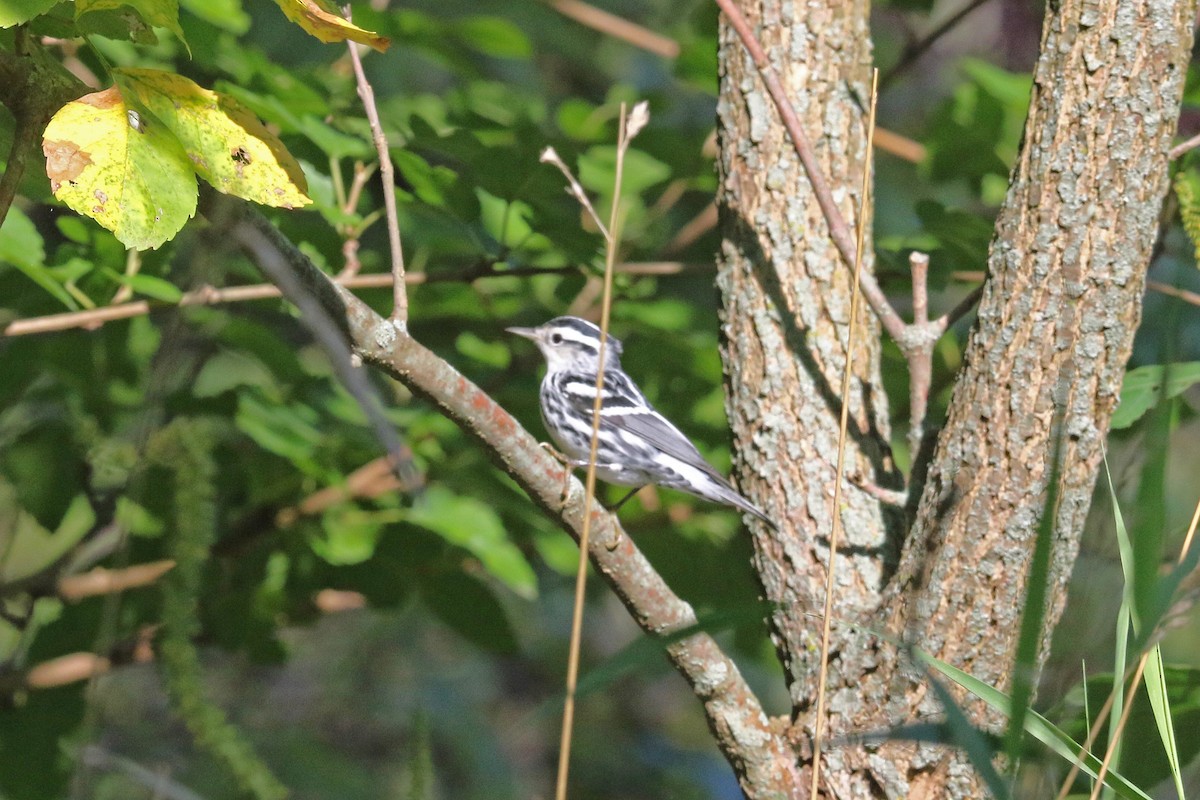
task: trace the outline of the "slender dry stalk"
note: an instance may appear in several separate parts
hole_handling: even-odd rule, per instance
[[[826,582],[816,710],[814,721],[813,746],[810,798],[816,800],[818,793],[824,729],[825,700],[835,585],[837,547],[842,533],[841,512],[842,490],[850,398],[850,386],[859,309],[861,264],[865,231],[865,223],[870,195],[872,154],[871,141],[874,128],[877,96],[878,70],[874,69],[872,75],[872,89],[868,118],[867,153],[864,161],[857,229],[850,316],[847,328],[846,359],[842,377],[840,422],[836,461],[832,521]]]
[[[588,561],[591,514],[595,493],[599,424],[600,420],[614,269],[619,240],[619,216],[624,157],[629,141],[645,125],[647,107],[645,102],[636,105],[631,115],[627,116],[625,103],[621,103],[613,199],[606,237],[605,268],[600,325],[601,336],[597,368],[590,448],[585,487],[584,519],[579,542],[579,560],[577,570],[565,697],[556,786],[556,800],[566,800],[580,648],[582,627],[582,618]],[[573,185],[577,185],[562,162],[556,162]]]
[[[393,279],[393,309],[390,319],[401,332],[407,332],[408,306],[405,276],[405,268],[395,197],[394,172],[386,137],[383,131],[374,97],[373,87],[366,78],[357,44],[351,41],[346,41],[356,78],[358,94],[363,104],[369,123],[373,140],[378,156],[391,258],[391,268]],[[350,20],[350,9],[347,5],[343,15]]]

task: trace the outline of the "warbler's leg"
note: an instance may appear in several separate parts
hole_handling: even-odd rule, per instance
[[[616,513],[624,504],[641,490],[643,486],[634,487],[634,488],[626,494],[615,504],[608,509],[610,513]]]
[[[560,509],[564,507],[569,497],[570,487],[570,483],[572,476],[572,471],[577,465],[548,442],[539,442],[540,446],[565,467],[563,484],[560,494]]]

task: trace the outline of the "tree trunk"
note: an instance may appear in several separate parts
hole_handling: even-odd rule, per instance
[[[1007,691],[1025,597],[1027,571],[1046,500],[1054,446],[1062,441],[1062,459],[1041,664],[1063,601],[1110,420],[1139,317],[1142,290],[1167,181],[1167,159],[1191,47],[1196,0],[1065,0],[1049,5],[1021,154],[996,227],[984,293],[950,409],[895,577],[888,581],[889,518],[856,487],[844,485],[843,519],[848,540],[839,552],[836,618],[866,620]],[[811,615],[823,601],[836,440],[837,395],[849,309],[849,277],[755,69],[731,30],[722,29],[720,198],[724,237],[721,274],[732,417],[743,489],[775,512],[784,528],[778,534],[755,527],[755,558],[767,598],[782,604],[771,624],[790,684],[798,757],[808,752],[820,625]],[[866,117],[851,94],[867,97],[868,45],[865,4],[795,4],[765,0],[743,8],[802,117],[847,219],[855,219]],[[867,635],[836,634],[829,683],[828,733],[874,732],[941,713],[916,671],[906,670],[894,648]],[[943,748],[894,742],[869,751],[845,747],[825,752],[828,788],[840,797],[963,797],[985,795],[964,757]],[[878,380],[878,343],[873,326],[855,353],[848,469],[884,485],[888,480],[886,404]]]

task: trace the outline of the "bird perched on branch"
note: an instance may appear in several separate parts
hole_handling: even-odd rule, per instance
[[[763,511],[738,493],[719,472],[707,462],[688,438],[649,404],[644,395],[620,366],[621,342],[609,335],[606,344],[595,474],[607,483],[636,487],[613,508],[617,508],[647,483],[680,490],[715,503],[736,507],[776,527]],[[507,331],[534,341],[547,361],[547,372],[540,389],[540,404],[543,424],[572,467],[587,467],[590,451],[601,338],[599,327],[577,317],[563,316],[535,328],[510,327]]]

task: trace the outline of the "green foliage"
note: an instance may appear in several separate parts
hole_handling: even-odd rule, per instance
[[[153,313],[103,325],[0,340],[0,672],[11,674],[78,650],[124,656],[145,629],[163,626],[155,644],[168,694],[192,736],[163,717],[158,681],[148,671],[120,666],[84,699],[83,687],[7,692],[0,699],[0,795],[16,800],[64,797],[69,777],[103,797],[148,798],[152,790],[112,771],[88,773],[74,743],[106,741],[145,767],[172,764],[172,779],[206,797],[278,796],[283,782],[298,796],[526,797],[544,793],[537,767],[558,733],[554,714],[540,713],[560,691],[567,613],[563,576],[575,568],[576,548],[451,422],[389,381],[371,376],[427,485],[422,493],[354,482],[381,449],[294,310],[275,298],[175,309],[185,292],[262,283],[261,274],[207,221],[194,216],[197,179],[254,202],[330,274],[343,270],[352,243],[365,276],[387,271],[382,189],[374,172],[352,204],[356,175],[377,159],[343,43],[348,37],[390,50],[363,58],[389,141],[409,272],[414,336],[492,394],[538,437],[539,357],[502,333],[588,304],[603,244],[539,153],[552,144],[608,214],[619,103],[647,97],[654,118],[629,155],[622,192],[624,261],[680,261],[679,275],[618,274],[613,330],[627,342],[623,365],[722,470],[729,462],[713,275],[716,231],[668,250],[677,233],[706,211],[717,184],[704,144],[712,131],[718,68],[716,9],[698,0],[600,4],[679,41],[678,59],[653,57],[559,15],[549,4],[470,0],[353,8],[354,26],[295,1],[264,5],[222,0],[0,4],[0,24],[70,43],[40,47],[40,57],[96,76],[97,91],[64,107],[48,132],[60,198],[39,166],[36,150],[0,230],[0,323],[109,306],[117,296],[150,304]],[[907,249],[930,251],[935,314],[953,304],[953,271],[981,271],[1028,104],[1029,77],[974,60],[951,68],[931,58],[919,90],[884,96],[889,126],[920,139],[930,155],[919,167],[877,154],[876,248],[888,292],[907,296]],[[586,651],[619,652],[584,680],[577,757],[580,795],[722,797],[738,791],[705,738],[698,708],[666,671],[661,646],[611,621],[594,586]],[[720,638],[776,714],[787,713],[746,538],[732,513],[665,490],[628,503],[620,517],[669,584],[700,611],[699,629]],[[178,565],[160,585],[70,605],[49,596],[59,575],[168,558]],[[1133,364],[1113,427],[1133,426],[1160,397],[1174,398],[1185,421],[1196,364]],[[1193,673],[1168,661],[1162,671],[1182,763],[1195,755]],[[939,342],[931,398],[936,417],[962,355],[961,335]],[[937,729],[938,740],[973,747],[979,764],[993,743],[958,719]],[[1167,777],[1166,768],[1135,747],[1124,762],[1139,787]],[[1020,728],[1066,755],[1075,745],[1032,710]],[[885,359],[895,418],[905,417],[903,364]],[[1137,741],[1161,748],[1140,699],[1133,699]],[[881,53],[902,48],[899,31],[875,31]],[[0,114],[0,159],[15,134],[11,118]],[[367,608],[334,615],[329,593]],[[891,4],[914,22],[926,1]],[[361,290],[377,308],[387,309],[389,291]],[[1183,357],[1196,359],[1194,336],[1179,336]],[[13,52],[16,33],[2,30],[0,56]],[[128,535],[124,545],[100,553],[114,530]],[[129,259],[126,246],[158,248]],[[1143,795],[1115,776],[1123,796]],[[153,469],[139,443],[152,440]]]
[[[243,791],[261,800],[278,800],[289,794],[256,755],[242,733],[228,721],[223,711],[204,697],[200,659],[193,639],[201,630],[197,609],[205,565],[217,535],[216,485],[216,463],[211,452],[218,440],[211,421],[181,419],[155,433],[147,448],[148,461],[166,472],[172,491],[174,529],[168,535],[168,551],[176,564],[163,583],[161,658],[167,685],[175,707],[200,746],[211,752],[236,778]]]

